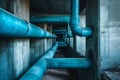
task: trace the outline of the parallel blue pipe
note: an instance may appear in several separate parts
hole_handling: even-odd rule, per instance
[[[26,20],[21,19],[10,13],[6,11],[1,8],[0,9],[0,36],[9,37],[33,37],[44,38],[48,38],[55,37],[57,36],[53,35],[50,33],[46,31],[41,28],[34,25],[25,21]]]
[[[47,60],[46,62],[45,58],[53,58],[54,55],[58,47],[58,43],[55,44],[55,45],[48,50],[42,58],[40,58],[29,70],[18,80],[42,80],[42,78],[47,68]]]
[[[40,16],[33,16],[30,18],[30,22],[39,23],[69,23],[70,19],[70,16],[66,15],[42,15]]]
[[[54,30],[51,32],[60,32],[58,33],[63,32],[64,32],[65,34],[66,30],[62,30],[58,29],[60,30]]]
[[[58,42],[56,42],[53,47],[50,48],[45,54],[42,58],[42,59],[47,58],[53,58],[53,57],[57,50],[58,46]]]
[[[70,21],[70,25],[72,32],[74,35],[83,36],[91,36],[92,34],[92,30],[89,28],[82,28],[80,27],[80,23],[79,10],[79,0],[71,0],[71,14]]]
[[[67,68],[65,69],[72,68],[78,68],[83,69],[81,68],[85,69],[90,68],[92,65],[91,61],[89,59],[85,58],[53,58],[49,59],[45,59],[47,60],[48,68],[51,69],[60,69]]]

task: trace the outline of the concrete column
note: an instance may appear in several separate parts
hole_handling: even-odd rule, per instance
[[[103,69],[107,69],[112,67],[116,67],[119,66],[120,62],[120,58],[119,57],[120,53],[119,49],[120,51],[120,13],[119,15],[120,7],[120,0],[100,0],[100,45],[101,51],[100,49],[101,63],[100,67],[103,71]]]
[[[47,43],[47,39],[44,39],[44,52],[46,52],[48,48]],[[47,30],[47,24],[44,24],[43,29],[46,30]]]
[[[29,39],[8,38],[1,38],[0,41],[0,66],[1,64],[0,73],[0,79],[3,80],[11,80],[15,79],[14,80],[19,78],[22,73],[24,73],[29,66]],[[1,4],[0,4],[2,8],[3,8],[9,11],[15,15],[21,18],[27,20],[25,21],[29,21],[29,0],[13,0],[7,1],[9,0],[2,0],[4,1],[0,1]]]
[[[84,37],[76,36],[76,49],[77,53],[81,56],[85,56],[86,54],[86,37]],[[86,27],[86,9],[82,9],[84,10],[80,13],[80,27]]]
[[[86,45],[87,51],[86,49],[87,54],[91,59],[93,63],[93,66],[91,70],[89,71],[88,69],[88,74],[86,74],[86,78],[89,78],[85,80],[98,80],[99,76],[99,62],[100,64],[99,60],[100,56],[99,57],[100,51],[100,23],[99,25],[100,18],[100,14],[99,16],[100,12],[100,10],[99,6],[100,8],[99,3],[100,5],[99,0],[87,0],[86,4],[87,2],[86,13],[86,19],[87,23],[86,25],[87,27],[91,27],[93,31],[93,35],[92,36],[87,38],[87,45],[86,43],[87,47]]]
[[[51,34],[52,32],[52,25],[50,25],[49,27],[50,29]],[[50,44],[50,48],[52,45],[52,39],[50,39],[50,43],[49,41]]]

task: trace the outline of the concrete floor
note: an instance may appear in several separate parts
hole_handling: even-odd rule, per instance
[[[101,75],[101,80],[120,80],[120,65],[117,65],[117,66],[109,68],[110,69],[104,70],[104,71]]]

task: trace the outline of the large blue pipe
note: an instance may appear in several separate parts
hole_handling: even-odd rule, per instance
[[[70,16],[66,15],[42,15],[40,16],[33,16],[30,18],[30,22],[39,23],[69,23],[70,19]]]
[[[70,25],[72,32],[74,35],[83,36],[91,36],[92,34],[92,30],[89,28],[81,28],[80,26],[80,22],[79,9],[79,0],[71,0],[71,13],[70,17],[71,15],[70,20]]]
[[[55,37],[57,36],[53,35],[50,33],[46,31],[39,27],[27,22],[27,21],[24,20],[17,17],[10,13],[6,11],[1,8],[0,9],[0,36],[9,37],[33,37],[44,38],[48,38]]]
[[[85,58],[54,58],[50,59],[45,59],[47,60],[48,68],[51,69],[60,69],[67,68],[65,69],[72,68],[79,68],[83,69],[81,68],[85,69],[90,68],[92,65],[91,61],[89,59]]]
[[[18,80],[42,80],[42,78],[47,68],[47,60],[46,62],[45,58],[53,58],[54,55],[58,47],[58,43],[54,43],[56,44],[48,50],[42,58],[40,58],[29,70]]]

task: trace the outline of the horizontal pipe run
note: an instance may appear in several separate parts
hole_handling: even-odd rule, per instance
[[[53,32],[66,32],[66,30],[62,30],[58,29],[60,30],[53,30]]]
[[[35,23],[69,23],[70,21],[70,16],[66,15],[41,15],[39,16],[33,16],[30,18],[30,22]]]
[[[0,36],[5,37],[30,37],[45,38],[49,38],[54,37],[55,39],[56,36],[46,31],[39,27],[27,22],[27,21],[24,20],[19,18],[12,14],[6,11],[1,8],[0,9]]]
[[[83,36],[91,36],[92,35],[92,31],[91,28],[81,28],[80,26],[80,22],[79,9],[79,0],[71,0],[71,13],[70,17],[71,15],[70,20],[70,25],[72,32],[74,35]]]
[[[65,69],[72,68],[80,68],[81,70],[81,68],[85,69],[90,68],[92,64],[90,60],[86,58],[52,58],[50,59],[45,59],[47,60],[48,68],[51,69],[60,69],[67,68]]]
[[[47,60],[46,62],[45,58],[52,58],[54,55],[58,47],[58,43],[54,44],[56,45],[52,45],[54,46],[50,48],[45,54],[42,58],[40,58],[29,70],[18,80],[42,80],[42,78],[47,68]]]

